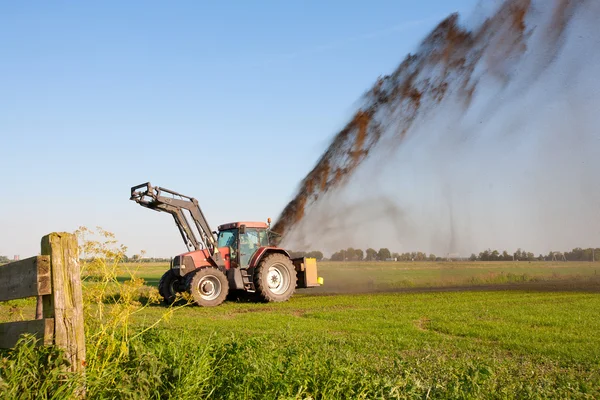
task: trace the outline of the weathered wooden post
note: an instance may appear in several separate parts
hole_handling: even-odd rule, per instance
[[[84,371],[86,352],[85,343],[83,305],[78,243],[75,235],[68,233],[52,233],[43,237],[41,242],[42,254],[50,256],[51,268],[52,294],[42,296],[44,318],[54,318],[54,344],[64,350],[72,371]]]

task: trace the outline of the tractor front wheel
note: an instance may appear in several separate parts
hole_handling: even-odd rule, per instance
[[[208,307],[212,307],[220,305],[225,299],[229,291],[229,284],[227,278],[223,272],[217,268],[213,267],[206,267],[195,272],[190,285],[190,291],[195,301],[199,306]]]
[[[179,277],[170,269],[164,273],[159,282],[158,289],[160,294],[163,298],[165,303],[168,305],[172,304],[175,301],[177,293],[176,289],[179,285]]]
[[[291,297],[295,290],[297,278],[294,266],[290,258],[283,254],[277,253],[266,256],[260,263],[255,272],[254,280],[256,291],[261,299],[268,302],[281,302],[286,301]]]

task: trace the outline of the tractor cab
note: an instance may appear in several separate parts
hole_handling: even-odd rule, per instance
[[[263,222],[235,222],[219,226],[217,246],[219,249],[228,247],[230,256],[231,262],[242,268],[247,268],[254,254],[262,247],[267,247],[270,245],[269,240],[269,225]]]

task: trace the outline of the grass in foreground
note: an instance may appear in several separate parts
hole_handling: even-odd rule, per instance
[[[227,303],[214,309],[186,307],[175,312],[170,320],[128,342],[126,354],[106,361],[112,364],[101,376],[88,369],[88,398],[206,398],[223,399],[302,398],[338,399],[375,398],[592,398],[600,396],[600,339],[596,334],[600,327],[600,298],[594,293],[470,292],[461,293],[375,294],[324,296],[299,296],[284,304]],[[29,347],[23,346],[5,356],[3,363],[4,399],[17,393],[34,395],[33,387],[52,395],[65,386],[56,366],[49,361],[47,349],[35,356]],[[137,331],[163,315],[164,308],[153,305],[134,317],[132,328]]]
[[[69,398],[85,382],[87,398],[262,399],[531,398],[600,398],[600,297],[594,293],[567,292],[505,291],[340,294],[335,295],[306,291],[281,304],[229,302],[211,310],[181,304],[181,308],[167,308],[152,303],[156,289],[142,284],[140,279],[131,279],[135,269],[149,284],[156,284],[167,265],[110,265],[100,263],[94,267],[100,274],[85,282],[88,364],[85,377],[67,373],[59,352],[52,348],[36,348],[26,340],[14,350],[0,353],[0,398]],[[326,286],[320,290],[353,290],[354,284],[364,291],[366,278],[371,280],[373,291],[417,286],[424,287],[492,283],[571,280],[575,277],[593,282],[593,265],[506,263],[431,264],[427,263],[320,263]],[[9,321],[33,314],[34,301],[23,300],[0,305],[0,319]]]

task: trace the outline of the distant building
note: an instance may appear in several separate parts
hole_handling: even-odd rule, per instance
[[[17,261],[20,260],[20,256],[18,255],[14,255],[13,260],[13,261]]]

